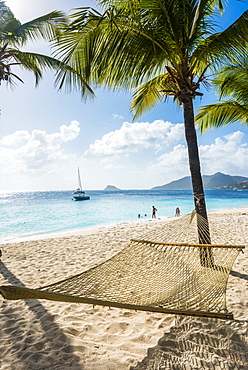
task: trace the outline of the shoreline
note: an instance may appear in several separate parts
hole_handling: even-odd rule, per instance
[[[163,221],[171,221],[176,218],[173,216],[170,217],[166,216],[161,216],[154,219],[155,218],[148,217],[135,220],[113,223],[102,225],[97,225],[89,227],[73,229],[63,230],[56,232],[42,233],[29,236],[25,236],[15,237],[13,239],[5,240],[0,241],[0,246],[7,244],[18,243],[27,241],[31,241],[51,239],[65,237],[85,235],[103,230],[105,230],[117,227],[128,226],[146,223]],[[229,208],[225,209],[225,208],[213,210],[209,210],[207,214],[232,214],[242,212],[248,212],[248,205],[246,206]]]
[[[66,237],[86,235],[92,233],[106,230],[118,227],[137,225],[146,223],[164,221],[169,221],[175,218],[173,217],[162,216],[155,218],[146,218],[129,221],[113,223],[108,224],[104,225],[97,225],[89,227],[80,228],[74,229],[70,229],[62,231],[46,233],[37,234],[29,236],[23,236],[9,240],[5,241],[0,241],[0,246],[2,245],[16,243],[33,241],[50,239]]]

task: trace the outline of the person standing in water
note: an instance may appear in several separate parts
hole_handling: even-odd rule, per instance
[[[180,211],[179,207],[177,207],[175,213],[175,217],[180,217]]]
[[[152,207],[152,218],[156,218],[156,214],[157,210],[153,205]]]

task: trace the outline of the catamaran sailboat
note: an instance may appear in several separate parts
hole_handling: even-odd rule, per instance
[[[78,187],[73,193],[73,199],[77,201],[82,200],[86,200],[90,199],[90,196],[89,196],[84,193],[86,192],[82,190],[82,187],[79,168],[78,166]]]

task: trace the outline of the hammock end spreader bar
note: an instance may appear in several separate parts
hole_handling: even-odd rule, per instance
[[[216,318],[220,319],[229,320],[233,320],[234,318],[232,313],[228,312],[220,313],[222,312],[215,312],[191,310],[185,310],[169,309],[162,307],[158,307],[146,306],[130,304],[95,299],[84,297],[80,297],[44,291],[15,286],[7,285],[5,286],[0,286],[0,293],[4,299],[11,300],[26,299],[45,299],[55,301],[75,303],[80,303],[89,304],[95,306],[99,305],[102,306],[113,307],[132,310],[139,311],[156,312],[160,313],[182,315],[200,317]]]
[[[237,249],[241,251],[243,251],[244,248],[245,250],[245,246],[243,245],[231,245],[225,244],[227,245],[219,244],[209,244],[189,243],[173,243],[163,242],[134,239],[130,239],[131,242],[143,243],[145,244],[165,246],[180,247],[191,247],[196,248],[194,247],[205,248],[220,248],[225,249],[223,248],[230,249]]]

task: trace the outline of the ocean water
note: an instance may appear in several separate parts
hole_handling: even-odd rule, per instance
[[[33,238],[34,239],[46,236],[50,236],[61,235],[78,232],[83,229],[108,226],[125,223],[134,222],[140,222],[151,217],[151,209],[153,205],[158,209],[157,214],[157,218],[173,217],[175,213],[175,208],[179,207],[182,215],[190,212],[195,208],[191,191],[161,191],[139,190],[124,190],[122,191],[88,191],[87,194],[91,196],[91,200],[81,201],[72,201],[72,191],[15,192],[4,192],[0,193],[0,215],[1,219],[0,238],[0,243]],[[248,190],[239,191],[237,190],[210,190],[205,192],[207,207],[208,211],[235,208],[248,206]]]

